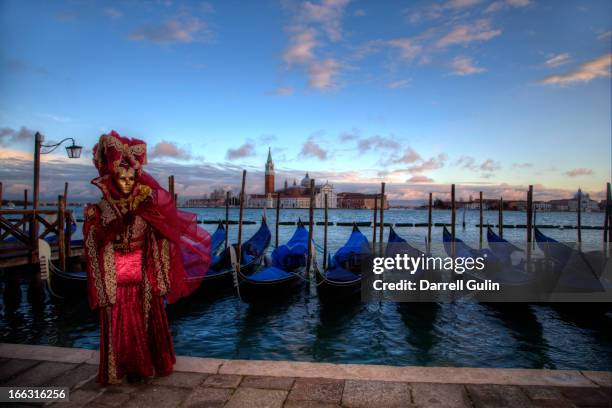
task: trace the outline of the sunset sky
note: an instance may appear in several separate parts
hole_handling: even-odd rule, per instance
[[[610,72],[612,57],[612,1],[450,0],[437,2],[341,0],[305,1],[277,0],[205,2],[149,1],[102,2],[103,1],[0,1],[0,176],[6,198],[20,198],[24,188],[31,188],[33,131],[41,131],[49,142],[72,136],[87,150],[80,160],[68,161],[62,149],[44,157],[42,197],[55,197],[69,180],[73,199],[90,200],[98,195],[88,181],[95,176],[90,151],[100,135],[113,129],[124,135],[143,139],[149,143],[150,171],[162,179],[174,173],[181,197],[196,197],[217,187],[237,188],[242,168],[249,170],[248,192],[263,191],[263,169],[269,146],[277,169],[277,188],[308,171],[315,179],[335,183],[337,191],[373,191],[381,181],[387,181],[392,199],[420,200],[430,191],[447,193],[449,183],[458,183],[458,191],[466,196],[481,190],[491,197],[523,198],[527,184],[535,184],[536,199],[565,197],[579,187],[597,197],[611,178]]]

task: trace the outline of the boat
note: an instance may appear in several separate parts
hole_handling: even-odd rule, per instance
[[[451,234],[445,226],[443,232],[443,241],[445,250],[451,258],[483,258],[486,266],[481,270],[473,269],[467,270],[461,274],[456,274],[454,278],[472,279],[479,283],[489,281],[500,284],[500,290],[495,292],[479,292],[473,293],[479,300],[489,302],[511,301],[515,302],[535,299],[541,294],[539,289],[544,277],[527,273],[522,266],[515,266],[506,260],[497,256],[494,252],[487,248],[477,249],[472,248],[458,238],[453,239]]]
[[[487,228],[487,240],[489,247],[494,254],[499,258],[505,261],[510,263],[512,262],[512,258],[515,253],[524,253],[525,251],[496,234],[489,225]],[[524,263],[524,258],[520,261]]]
[[[39,258],[39,262],[41,273],[41,279],[45,284],[50,294],[54,297],[62,299],[87,299],[87,273],[84,271],[78,271],[72,272],[64,271],[56,267],[51,261],[51,248],[49,244],[46,240],[38,239]]]
[[[595,251],[584,253],[543,234],[537,227],[534,227],[534,234],[538,247],[544,254],[546,259],[550,261],[553,283],[556,283],[555,292],[564,292],[575,293],[582,292],[586,293],[595,292],[604,292],[605,290],[599,279],[605,268],[605,257],[601,251]]]
[[[216,255],[219,251],[221,246],[224,242],[226,238],[226,231],[223,222],[219,221],[217,228],[211,236],[211,241],[210,250],[211,256]]]
[[[361,269],[368,262],[372,252],[367,238],[361,232],[356,224],[353,224],[352,232],[347,241],[334,255],[333,257],[329,257],[328,265],[325,271],[316,270],[316,279],[318,295],[322,302],[337,301],[340,299],[349,299],[354,300],[359,298],[361,293]]]
[[[265,252],[271,241],[271,234],[265,217],[263,217],[259,228],[252,237],[242,244],[241,270],[241,274],[248,275],[252,273],[257,266],[261,265]],[[230,248],[229,247],[222,250],[218,255],[214,255],[209,269],[204,278],[200,288],[206,291],[213,291],[231,288],[233,284],[234,272],[234,267],[232,266]],[[237,243],[231,246],[236,249]]]
[[[418,259],[419,258],[426,259],[427,254],[411,245],[395,231],[393,227],[390,228],[385,254],[385,258],[393,258],[406,255],[410,258]],[[390,269],[385,270],[384,275],[385,281],[398,282],[401,280],[407,280],[417,282],[423,279],[429,280],[433,280],[435,271],[420,267],[415,271],[410,271]],[[403,291],[391,294],[391,299],[402,302],[415,301],[428,301],[433,299],[429,292],[424,292],[420,291]],[[393,297],[398,295],[397,299]]]
[[[266,265],[249,275],[244,274],[241,269],[238,277],[239,283],[239,294],[245,302],[262,302],[266,303],[273,302],[286,297],[302,288],[307,280],[306,271],[308,251],[308,239],[309,233],[300,220],[292,237],[287,243],[274,249],[269,259],[266,260]]]
[[[50,233],[45,236],[44,240],[51,244],[57,244],[58,238],[56,234]],[[3,240],[2,241],[3,244],[19,244],[20,241],[13,235],[10,235]],[[71,232],[71,235],[75,233],[77,229],[77,225],[75,221],[70,224],[70,230],[66,226],[65,233]],[[72,246],[79,246],[83,245],[83,239],[73,239],[70,241]],[[29,233],[29,229],[27,225],[26,228],[25,233]]]

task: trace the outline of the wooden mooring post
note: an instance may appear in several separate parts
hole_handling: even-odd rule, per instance
[[[65,197],[59,194],[58,199],[57,228],[57,234],[59,262],[62,271],[66,271],[66,247],[65,226],[66,222],[65,218],[66,204]]]
[[[433,196],[432,192],[429,192],[428,213],[427,239],[427,249],[428,255],[431,251],[432,231],[432,220],[433,222],[432,216]]]
[[[455,191],[455,184],[452,184],[451,187],[451,235],[452,239],[451,246],[451,256],[454,257],[455,255],[455,248],[456,226],[456,214]]]
[[[3,203],[3,185],[1,181],[0,183],[0,209],[2,209]]]
[[[607,217],[608,219],[608,237],[607,241],[608,243],[612,243],[612,185],[609,181],[607,184],[606,205],[606,211],[608,215]]]
[[[237,248],[237,273],[240,273],[241,264],[242,246],[242,232],[243,216],[245,196],[245,186],[247,170],[243,170],[242,179],[240,198],[239,216]]]
[[[228,248],[229,234],[229,211],[230,195],[230,191],[226,191],[225,208],[225,233],[224,248]]]
[[[531,259],[532,243],[533,232],[532,234],[533,227],[532,223],[533,217],[533,186],[529,185],[527,196],[527,206],[526,210],[527,214],[526,226],[527,232],[526,231],[527,237],[527,259],[528,263],[527,267],[529,272],[531,271],[530,263]]]
[[[328,220],[328,196],[327,192],[324,196],[324,231],[323,254],[323,271],[325,271],[327,267],[327,248]]]
[[[275,217],[276,215],[275,224],[275,247],[278,248],[279,242],[279,231],[280,211],[280,192],[276,194],[276,208]]]
[[[309,215],[309,220],[308,243],[308,253],[306,268],[306,272],[309,278],[311,277],[311,273],[312,261],[314,255],[312,242],[313,238],[314,218],[315,192],[315,180],[311,178],[310,183],[310,192]]]
[[[172,199],[175,199],[175,190],[174,179],[174,175],[170,175],[168,178],[168,190]]]
[[[499,203],[498,216],[498,231],[500,238],[503,238],[503,208],[504,204],[503,197],[500,197]]]
[[[580,188],[578,189],[577,198],[577,205],[576,209],[577,221],[577,237],[578,247],[580,248],[581,243],[582,239],[581,230],[581,211],[582,193]]]
[[[378,205],[378,194],[374,194],[374,201],[373,222],[373,228],[372,245],[372,249],[375,254],[376,252],[377,231],[377,227]]]
[[[380,209],[380,222],[379,229],[380,233],[379,236],[380,254],[384,253],[383,252],[384,230],[384,219],[385,197],[385,187],[386,183],[382,181],[381,186]]]
[[[483,193],[481,190],[479,193],[479,248],[482,249],[483,243]]]

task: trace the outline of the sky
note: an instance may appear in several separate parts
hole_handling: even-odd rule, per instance
[[[391,200],[421,200],[430,192],[446,195],[454,182],[461,198],[483,190],[486,198],[524,199],[528,184],[534,184],[536,199],[566,198],[579,187],[596,198],[602,198],[606,182],[611,180],[611,124],[612,2],[606,1],[476,0],[409,1],[321,0],[304,1],[280,0],[203,2],[195,1],[2,1],[0,7],[0,174],[5,197],[22,198],[24,188],[31,189],[33,134],[39,130],[48,143],[72,136],[85,149],[81,160],[67,160],[62,148],[43,156],[41,197],[54,198],[63,190],[63,181],[70,181],[71,199],[87,201],[99,196],[89,182],[96,174],[91,162],[91,150],[101,134],[113,130],[148,142],[149,171],[163,182],[173,173],[180,197],[198,197],[217,188],[238,189],[242,168],[248,171],[247,192],[262,192],[264,164],[270,147],[277,171],[276,185],[301,179],[306,171],[319,182],[328,180],[339,191],[374,192],[384,180]]]

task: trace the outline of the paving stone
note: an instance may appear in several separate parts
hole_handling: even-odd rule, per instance
[[[149,385],[141,389],[130,394],[131,399],[121,406],[128,408],[146,408],[153,407],[158,408],[175,407],[179,406],[186,397],[188,393],[188,390],[172,387],[165,387]]]
[[[98,370],[97,366],[90,365],[86,364],[81,364],[76,367],[68,371],[53,379],[49,382],[44,384],[45,386],[66,387],[73,388],[78,385],[92,379],[95,379]]]
[[[603,387],[607,387],[608,388],[612,387],[612,371],[582,371],[582,374],[590,380],[599,385]]]
[[[211,375],[206,378],[203,384],[204,386],[220,388],[236,388],[240,383],[243,377],[239,375],[225,374],[214,374],[216,375]]]
[[[82,390],[78,389],[70,392],[69,397],[69,401],[63,401],[55,403],[51,405],[52,407],[63,408],[81,407],[85,405],[93,400],[99,395],[101,391],[87,390]]]
[[[499,408],[510,407],[514,408],[527,407],[531,407],[532,403],[524,392],[517,386],[495,385],[466,385],[467,389],[473,403],[476,408]]]
[[[349,380],[345,382],[344,392],[342,398],[342,405],[348,407],[363,407],[367,408],[382,407],[388,408],[395,407],[411,407],[410,389],[408,383],[398,382],[375,381]]]
[[[25,371],[6,382],[6,385],[31,386],[38,386],[48,384],[51,380],[76,367],[76,364],[68,363],[43,362]]]
[[[337,408],[341,406],[337,404],[326,403],[315,401],[313,401],[287,400],[283,406],[283,408]]]
[[[1,366],[0,373],[0,382],[3,382],[18,374],[23,371],[36,365],[40,363],[39,361],[33,360],[12,359]]]
[[[275,389],[290,390],[294,383],[295,379],[291,377],[283,377],[261,376],[245,376],[242,382],[241,386],[252,388]]]
[[[222,407],[234,392],[234,390],[229,388],[197,387],[188,395],[182,406],[189,408],[213,408]]]
[[[414,383],[409,385],[412,390],[412,397],[414,404],[420,407],[461,408],[465,407],[468,408],[472,406],[464,386],[457,384],[442,384],[420,383]]]
[[[560,389],[561,392],[566,399],[579,406],[600,407],[612,407],[612,397],[610,394],[609,389],[581,387],[565,387]]]
[[[159,377],[152,380],[153,384],[165,386],[171,386],[188,388],[192,388],[197,386],[201,384],[207,376],[206,374],[196,373],[179,372],[175,372],[170,375],[165,377]]]
[[[331,403],[333,404],[340,403],[344,386],[344,381],[331,379],[319,378],[297,378],[294,384],[289,395],[288,400],[299,400],[316,401],[324,403]]]
[[[102,404],[107,406],[116,407],[120,406],[127,402],[130,398],[130,394],[122,391],[117,387],[107,387],[102,394],[93,400],[93,403]]]
[[[532,401],[531,407],[538,408],[577,408],[577,406],[570,402],[564,399],[565,400],[542,400]]]
[[[287,391],[281,390],[273,390],[239,387],[233,394],[225,406],[225,408],[242,408],[246,407],[253,408],[282,408],[284,402],[287,396]]]
[[[523,390],[531,400],[537,401],[542,400],[564,400],[563,396],[557,387],[526,386],[521,387]]]

